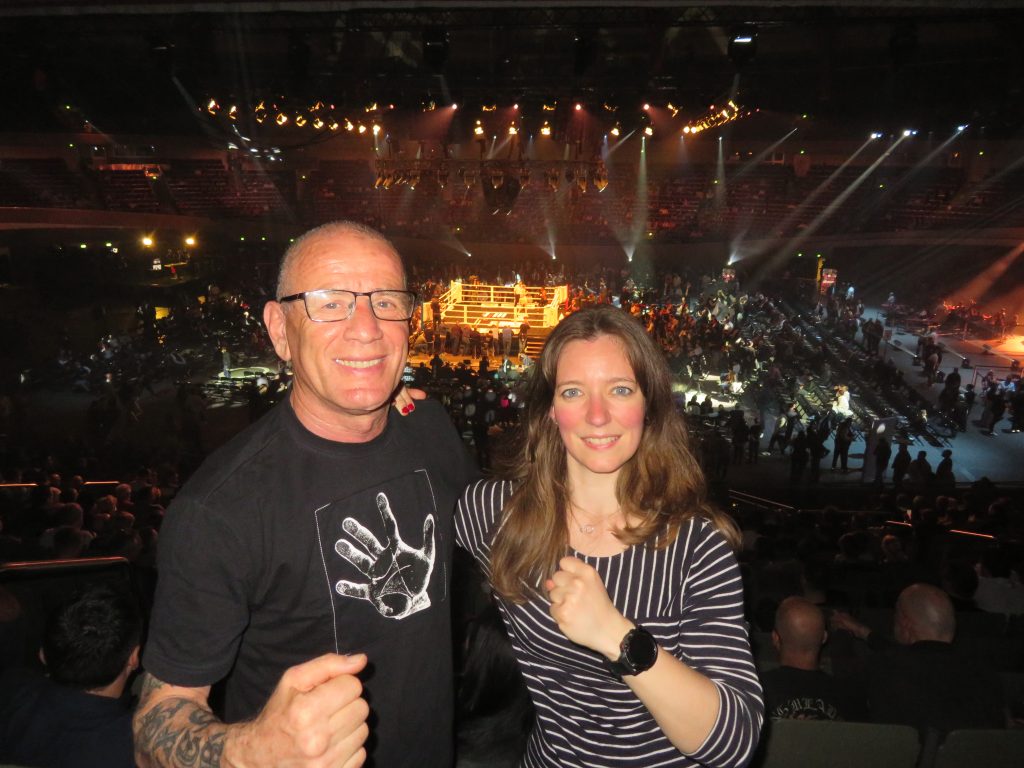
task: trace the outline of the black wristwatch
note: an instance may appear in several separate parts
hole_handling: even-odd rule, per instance
[[[658,646],[653,635],[641,626],[636,626],[627,633],[620,644],[620,655],[616,661],[607,661],[608,668],[619,677],[626,675],[637,675],[651,668],[655,663],[658,652]]]

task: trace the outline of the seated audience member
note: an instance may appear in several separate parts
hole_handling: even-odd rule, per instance
[[[991,547],[984,552],[977,566],[978,584],[974,597],[975,602],[979,609],[988,612],[1012,615],[1024,614],[1024,586],[1019,579],[1019,574],[1012,568],[1010,558],[1006,550],[1000,547]]]
[[[103,585],[82,590],[59,608],[47,620],[40,657],[46,669],[47,678],[27,669],[11,667],[0,678],[0,762],[59,768],[117,768],[134,766],[130,708],[123,697],[128,679],[138,666],[142,616],[134,599]]]
[[[820,654],[827,637],[824,615],[818,607],[803,597],[791,596],[782,601],[775,614],[775,626],[772,632],[772,643],[779,657],[780,667],[763,673],[761,678],[765,693],[766,716],[779,719],[847,720],[862,719],[864,707],[850,687],[820,669]]]
[[[923,732],[932,729],[943,732],[967,728],[1003,728],[1008,724],[999,678],[979,661],[963,656],[952,645],[956,629],[955,614],[951,600],[941,589],[919,582],[904,589],[897,600],[894,622],[895,643],[880,636],[847,614],[837,611],[833,616],[833,628],[845,630],[868,643],[873,651],[867,672],[867,702],[869,717],[874,722],[912,725]]]

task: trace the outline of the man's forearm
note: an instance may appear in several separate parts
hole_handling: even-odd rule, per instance
[[[146,705],[165,684],[148,674],[145,679],[139,707],[134,719],[135,757],[140,768],[219,768],[229,727],[216,718],[207,706],[186,697],[171,697],[159,699]]]

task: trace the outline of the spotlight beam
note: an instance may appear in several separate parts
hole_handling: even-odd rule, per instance
[[[798,130],[795,127],[741,166],[738,171],[729,178],[729,181],[736,181],[755,168],[759,166],[762,161]]]
[[[961,131],[956,131],[936,148],[907,171],[892,187],[885,190],[885,194],[880,196],[873,202],[865,207],[858,215],[854,221],[852,228],[856,230],[876,211],[885,206],[925,168],[937,157],[942,154],[953,141],[962,135]]]
[[[815,233],[845,202],[856,190],[895,150],[907,137],[904,134],[898,139],[839,194],[829,204],[808,226],[788,242],[784,248],[785,253],[791,252],[800,246],[804,241]]]

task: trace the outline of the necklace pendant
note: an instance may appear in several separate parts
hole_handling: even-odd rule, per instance
[[[581,533],[589,535],[595,534],[596,528],[593,524],[582,524],[578,526]]]

